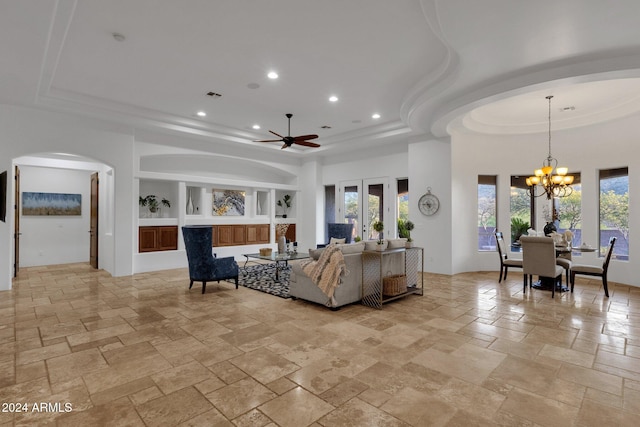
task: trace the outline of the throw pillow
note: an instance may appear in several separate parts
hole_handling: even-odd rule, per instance
[[[324,250],[324,248],[319,248],[321,249],[309,249],[309,254],[310,258],[317,261]]]
[[[346,240],[346,238],[337,238],[331,237],[330,240],[329,244],[345,244]]]

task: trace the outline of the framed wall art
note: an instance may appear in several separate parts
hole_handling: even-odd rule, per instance
[[[245,191],[222,189],[212,189],[212,216],[244,216],[245,208]]]
[[[82,213],[82,194],[76,194],[54,193],[34,192],[22,192],[22,215],[27,216],[80,216]]]

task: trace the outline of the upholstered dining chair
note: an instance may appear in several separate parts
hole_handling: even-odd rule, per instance
[[[188,262],[190,281],[189,289],[192,288],[194,281],[202,281],[202,294],[205,294],[206,284],[209,281],[215,281],[235,279],[235,285],[238,290],[238,266],[233,257],[215,258],[212,252],[212,226],[183,226],[182,230]]]
[[[532,275],[537,275],[541,278],[550,278],[552,281],[552,298],[554,298],[556,285],[562,285],[562,276],[564,271],[563,267],[556,264],[556,252],[553,238],[549,237],[544,237],[522,236],[520,240],[523,253],[523,282],[524,280],[523,292],[526,292],[527,282],[531,288]]]
[[[496,242],[496,246],[500,259],[500,268],[499,283],[504,279],[506,280],[509,267],[516,268],[522,268],[524,262],[520,259],[509,259],[507,246],[504,240],[503,233],[496,230],[495,234]]]
[[[616,237],[612,237],[609,242],[608,248],[602,266],[595,266],[579,264],[573,265],[571,269],[570,280],[572,294],[573,293],[576,274],[592,276],[598,276],[602,278],[602,282],[606,298],[609,297],[607,279],[607,275],[609,263],[612,256],[614,246],[616,241]]]
[[[569,250],[568,252],[564,252],[560,253],[557,257],[556,263],[564,268],[566,277],[566,283],[569,284],[570,276],[570,272],[572,265],[572,252]],[[573,238],[573,234],[570,230],[566,230],[563,234],[563,241],[569,248],[572,244]]]

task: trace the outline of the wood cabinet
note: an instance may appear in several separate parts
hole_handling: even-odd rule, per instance
[[[213,226],[213,246],[235,246],[253,244],[269,243],[270,239],[270,224],[234,224],[232,225],[217,225]]]
[[[177,250],[178,242],[178,226],[143,226],[139,228],[139,252],[147,252],[173,250]]]
[[[256,224],[254,225],[246,225],[246,244],[250,244],[269,243],[270,228],[270,224]]]

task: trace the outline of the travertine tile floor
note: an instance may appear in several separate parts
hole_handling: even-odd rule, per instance
[[[605,298],[597,280],[578,279],[576,294],[560,294],[553,300],[548,292],[536,291],[522,295],[520,273],[512,272],[506,283],[497,284],[498,272],[461,274],[453,276],[426,275],[426,296],[412,296],[387,305],[381,311],[353,304],[336,312],[302,301],[286,300],[225,283],[208,285],[205,296],[198,287],[188,292],[186,268],[114,279],[83,264],[22,269],[12,291],[0,292],[0,425],[118,426],[159,425],[220,426],[359,426],[390,425],[434,426],[505,425],[538,426],[640,426],[640,288],[611,284],[611,298]]]

